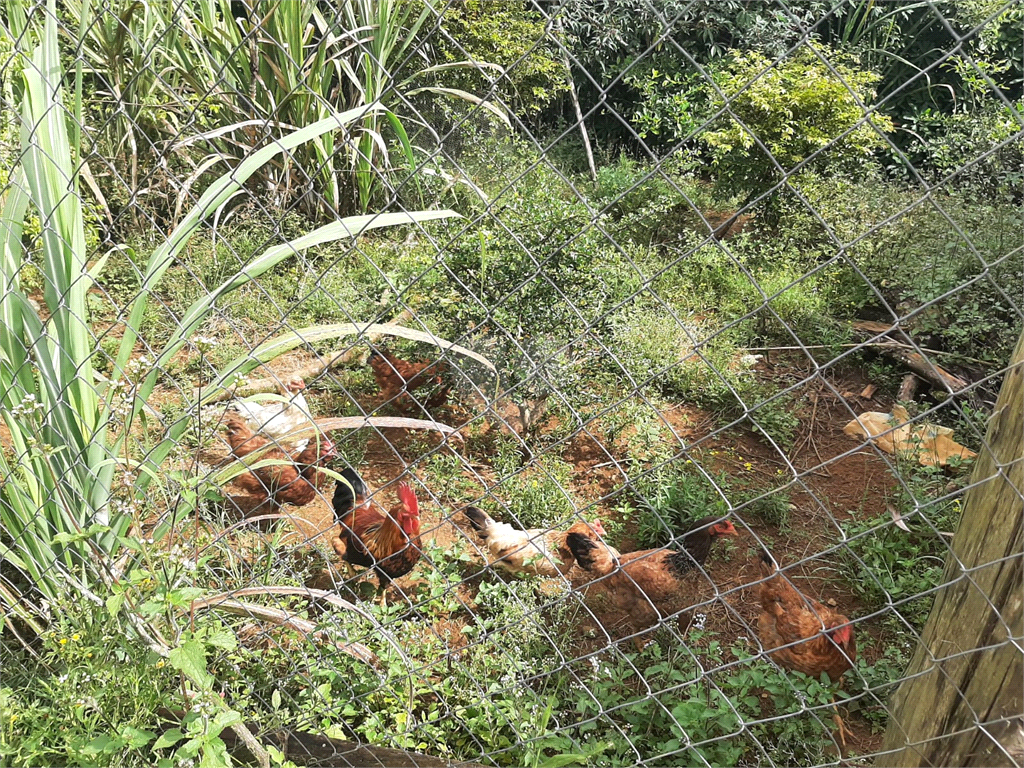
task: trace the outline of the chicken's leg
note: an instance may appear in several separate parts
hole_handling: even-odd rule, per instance
[[[833,720],[837,727],[840,743],[840,747],[841,757],[845,754],[846,747],[845,728],[833,695],[831,700],[833,705],[834,713]]]
[[[386,591],[392,582],[390,578],[386,577],[383,573],[378,572],[378,590],[380,594],[380,606],[383,610],[387,606],[386,599]]]

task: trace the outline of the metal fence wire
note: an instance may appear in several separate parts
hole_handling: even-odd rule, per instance
[[[867,3],[850,0],[336,1],[6,2],[0,34],[0,232],[3,261],[0,460],[3,752],[12,765],[294,763],[316,765],[1024,765],[1021,327],[1024,303],[1022,7],[1012,0]]]

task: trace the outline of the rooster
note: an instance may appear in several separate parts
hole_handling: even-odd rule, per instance
[[[766,580],[761,583],[759,594],[762,611],[758,619],[758,634],[765,649],[780,666],[818,679],[824,672],[834,684],[853,666],[857,656],[856,643],[852,625],[847,617],[800,593],[779,571],[778,565],[767,551],[762,551],[759,567]],[[845,735],[842,722],[837,712],[835,718],[841,742],[845,748]]]
[[[237,486],[255,498],[269,500],[274,507],[286,504],[302,507],[312,502],[328,480],[326,474],[320,471],[320,467],[337,456],[334,443],[325,437],[309,441],[306,448],[292,456],[275,445],[266,437],[256,434],[241,415],[229,412],[225,417],[227,440],[235,457],[243,459],[258,451],[252,463],[274,460],[288,463],[257,467],[236,477],[234,481]]]
[[[683,536],[681,552],[663,548],[640,551],[613,557],[589,537],[574,533],[567,534],[566,543],[582,569],[593,579],[584,590],[588,602],[602,617],[602,625],[616,634],[644,633],[659,624],[663,618],[676,613],[691,603],[686,593],[691,580],[686,578],[704,564],[717,537],[739,535],[731,522],[711,516],[697,521]],[[678,623],[681,631],[686,631],[691,613],[687,611],[679,615]]]
[[[441,361],[414,363],[399,359],[385,349],[373,351],[368,359],[376,381],[381,390],[384,402],[395,402],[396,406],[406,411],[413,403],[409,393],[429,387],[437,388],[424,405],[428,410],[443,405],[447,400],[451,386],[444,381],[443,373],[448,369],[447,364]]]
[[[346,468],[341,474],[345,481],[337,483],[333,499],[335,519],[341,526],[340,538],[331,543],[344,561],[374,570],[377,576],[383,605],[386,588],[393,580],[410,572],[421,556],[420,541],[420,521],[418,501],[411,486],[403,482],[398,485],[399,504],[388,512],[372,508],[366,494],[366,486],[356,472]]]
[[[283,449],[291,451],[303,451],[309,443],[308,438],[289,438],[290,433],[311,426],[313,422],[307,402],[303,392],[306,386],[304,380],[296,377],[285,382],[282,393],[288,402],[271,402],[263,404],[247,400],[235,400],[230,403],[228,409],[242,415],[252,429],[268,437]]]
[[[607,535],[599,519],[590,524],[582,520],[564,531],[537,529],[520,530],[506,523],[497,522],[476,507],[469,507],[464,511],[472,526],[479,534],[492,559],[492,564],[512,573],[554,577],[568,574],[575,564],[575,558],[565,543],[567,534],[574,533],[589,537],[608,549],[610,556],[618,558],[618,552],[604,544],[600,537]]]

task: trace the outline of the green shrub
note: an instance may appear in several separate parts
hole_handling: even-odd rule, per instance
[[[890,119],[880,115],[873,116],[870,123],[858,124],[865,115],[860,103],[870,105],[878,75],[857,68],[856,61],[825,47],[816,50],[831,63],[836,75],[820,61],[811,43],[806,44],[794,55],[777,64],[760,53],[733,51],[727,63],[715,74],[715,81],[727,102],[715,93],[709,95],[711,111],[727,105],[731,115],[698,137],[711,154],[717,182],[748,192],[751,198],[767,190],[778,181],[780,172],[787,173],[818,151],[825,150],[811,165],[820,171],[857,173],[885,142],[880,134],[893,130]]]
[[[775,396],[775,388],[771,385],[756,385],[752,387],[743,387],[741,394],[747,402],[749,410],[745,420],[754,432],[766,436],[783,450],[787,450],[793,446],[800,421],[794,412],[797,403],[790,394]]]
[[[37,642],[38,662],[26,653],[11,653],[5,660],[4,688],[0,689],[0,753],[6,766],[64,765],[133,766],[153,765],[155,758],[150,749],[162,722],[157,710],[181,698],[177,673],[141,644],[125,642],[124,629],[103,610],[86,603],[63,606],[56,620]]]
[[[516,471],[501,482],[499,492],[504,498],[503,508],[498,513],[499,517],[513,525],[524,528],[543,527],[554,527],[574,519],[574,498],[571,491],[573,466],[554,455],[548,454],[541,457],[523,469]]]
[[[674,242],[686,230],[704,232],[698,211],[712,208],[707,187],[696,182],[692,174],[693,161],[681,153],[663,160],[656,166],[638,162],[622,154],[613,162],[600,165],[590,198],[594,207],[608,217],[604,228],[620,245]]]
[[[503,70],[497,81],[498,101],[524,117],[535,115],[568,88],[565,66],[551,38],[546,31],[543,17],[524,2],[491,3],[480,0],[466,0],[457,4],[450,4],[442,9],[441,22],[446,34],[435,38],[440,60],[448,64],[472,59],[496,65]],[[449,79],[450,85],[474,92],[483,92],[492,86],[495,71],[482,69],[478,72],[465,71]]]
[[[920,191],[874,178],[859,181],[802,174],[796,183],[815,214],[802,205],[783,205],[779,230],[786,251],[807,253],[812,259],[833,258],[835,251],[834,238],[853,243],[839,262],[829,267],[817,282],[828,319],[822,325],[837,339],[834,320],[850,320],[864,317],[890,319],[892,308],[904,319],[901,324],[921,346],[979,360],[990,369],[1004,365],[1020,333],[1020,315],[1005,297],[1016,295],[1024,281],[1024,267],[1020,259],[1006,258],[1013,248],[1020,215],[1019,204],[994,198],[983,189],[968,185],[954,191],[932,191],[931,198],[937,204],[922,203]],[[816,219],[822,217],[828,232]]]
[[[1024,179],[1021,169],[1024,165],[1024,147],[1020,140],[1010,141],[989,154],[992,149],[1021,131],[1019,114],[1024,105],[1018,102],[1016,113],[994,98],[989,98],[978,106],[949,114],[928,108],[903,118],[907,133],[912,139],[901,148],[907,160],[894,156],[890,162],[890,171],[901,178],[913,178],[905,166],[908,160],[917,173],[934,183],[953,175],[950,187],[954,190],[968,188],[976,190],[989,198],[1008,197],[1018,194]]]
[[[707,515],[725,516],[729,508],[728,501],[731,483],[726,473],[715,473],[708,478],[694,466],[691,459],[675,462],[643,476],[634,483],[639,507],[636,517],[638,542],[642,549],[667,545],[687,530],[693,522]]]
[[[763,488],[757,488],[741,491],[733,504],[738,505],[743,503],[744,497],[755,498],[738,513],[745,519],[755,518],[768,525],[783,529],[788,525],[790,514],[790,495],[784,491],[775,491],[766,496],[759,498],[767,489]]]

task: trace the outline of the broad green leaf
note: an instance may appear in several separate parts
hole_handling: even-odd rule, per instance
[[[115,594],[108,597],[105,604],[107,610],[111,617],[116,617],[120,611],[125,599],[124,594]]]
[[[203,747],[201,757],[198,763],[198,768],[228,768],[233,765],[225,743],[220,737],[208,738]]]
[[[146,745],[156,737],[156,734],[150,731],[143,730],[130,726],[125,726],[122,730],[120,736],[126,741],[128,746],[135,748],[140,748]]]
[[[82,750],[83,754],[97,755],[115,751],[123,747],[125,740],[106,735],[101,735],[96,737],[86,746]]]
[[[206,641],[209,645],[227,650],[233,650],[237,648],[238,644],[236,636],[230,629],[222,628],[208,633],[206,637]]]
[[[224,729],[242,721],[241,714],[234,710],[220,711],[213,719],[210,725],[210,733],[219,733]]]
[[[212,688],[213,678],[207,670],[205,652],[203,647],[197,640],[190,640],[170,651],[168,659],[171,665],[183,674],[196,685],[203,689],[208,690]]]
[[[162,733],[153,745],[153,749],[160,749],[172,746],[184,738],[184,734],[177,728],[172,728]]]

